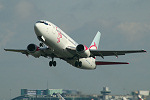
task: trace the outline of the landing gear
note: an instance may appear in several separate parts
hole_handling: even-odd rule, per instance
[[[52,66],[53,62],[51,60],[49,63],[50,68]]]
[[[55,67],[56,65],[56,61],[50,61],[49,64],[50,67],[53,66]]]
[[[53,61],[53,65],[55,68],[56,64],[56,61]]]
[[[53,60],[55,58],[52,58],[52,62],[51,60],[49,63],[50,68],[52,66],[56,67],[54,66],[56,66],[56,61]]]
[[[42,43],[39,44],[40,47],[44,47],[44,44]]]
[[[77,60],[75,63],[75,67],[78,67],[79,63]]]
[[[79,63],[79,67],[82,67],[82,62],[80,61]]]
[[[80,61],[76,61],[75,63],[75,67],[82,67],[82,62]]]

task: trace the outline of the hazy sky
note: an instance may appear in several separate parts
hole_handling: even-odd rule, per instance
[[[11,90],[11,98],[15,97],[20,95],[20,89],[24,88],[27,89],[46,89],[47,87],[47,80],[49,84],[48,88],[65,89],[72,89],[79,90],[87,94],[100,94],[102,87],[107,86],[112,90],[112,94],[126,94],[132,91],[137,90],[150,90],[150,82],[149,78],[150,74],[150,68],[149,64],[150,56],[150,42],[150,0],[83,0],[40,0],[0,0],[0,100],[8,100],[10,97],[10,88]],[[34,32],[34,25],[36,21],[42,19],[47,20],[57,25],[65,32],[78,42],[89,46],[95,35],[97,31],[101,31],[102,35],[99,49],[104,50],[124,50],[145,49],[149,53],[139,54],[132,54],[124,56],[119,56],[118,60],[114,57],[105,57],[104,61],[122,61],[129,62],[129,65],[97,66],[97,70],[84,70],[73,67],[62,60],[56,59],[57,63],[57,67],[55,69],[54,67],[50,68],[47,63],[51,60],[42,57],[38,59],[30,56],[28,58],[24,55],[18,53],[6,52],[2,49],[7,48],[11,48],[26,49],[27,45],[31,43],[40,44]],[[102,58],[98,57],[97,60],[103,60]]]

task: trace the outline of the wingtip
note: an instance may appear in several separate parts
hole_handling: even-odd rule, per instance
[[[9,51],[9,49],[6,49],[4,48],[5,51]]]
[[[143,49],[142,50],[142,51],[147,53],[147,51]]]
[[[127,62],[122,62],[122,64],[130,64]]]
[[[5,48],[3,49],[6,51],[7,51]]]
[[[143,51],[147,53],[147,51],[145,50]]]

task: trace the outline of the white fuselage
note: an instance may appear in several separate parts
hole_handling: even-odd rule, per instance
[[[79,44],[77,43],[70,37],[58,27],[50,22],[43,20],[39,21],[34,25],[35,32],[37,36],[37,37],[41,37],[41,41],[47,45],[57,57],[66,61],[72,65],[75,66],[75,61],[77,61],[77,59],[76,59],[72,57],[76,56],[71,53],[67,51],[69,50],[66,49],[68,46],[75,47]],[[79,61],[83,62],[82,63],[82,66],[79,68],[84,69],[94,69],[96,68],[95,59],[93,57],[90,57],[86,58],[80,58]]]

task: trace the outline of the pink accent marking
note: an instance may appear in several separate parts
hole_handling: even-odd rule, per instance
[[[40,50],[38,46],[37,47],[36,51],[39,51]]]
[[[147,51],[145,50],[143,51],[147,53]]]
[[[93,47],[95,47],[97,51],[97,47],[95,41],[93,46],[92,44],[89,48],[90,49]]]
[[[57,43],[61,42],[60,41],[60,38],[62,38],[62,36],[61,32],[57,30],[57,26],[56,29],[57,33],[58,31],[58,35],[57,39],[58,39]]]
[[[86,49],[87,51],[88,49],[89,48],[85,45],[84,45]]]

